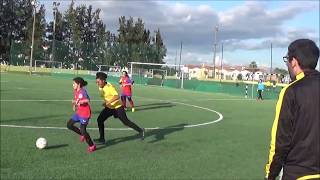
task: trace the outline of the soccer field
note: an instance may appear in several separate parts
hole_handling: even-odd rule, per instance
[[[146,128],[146,138],[142,142],[136,132],[127,128],[117,119],[111,118],[106,121],[106,145],[97,145],[97,152],[87,153],[87,144],[79,141],[79,136],[66,128],[66,123],[73,113],[71,103],[73,96],[72,79],[43,76],[30,76],[22,74],[1,73],[1,179],[262,179],[264,175],[264,167],[267,160],[271,128],[273,120],[276,100],[259,101],[223,94],[206,93],[153,86],[135,85],[133,98],[136,106],[136,112],[127,111],[128,117],[137,124]],[[96,119],[102,108],[102,103],[94,79],[88,81],[87,89],[90,96],[93,116],[90,122],[88,131],[93,139],[98,137],[97,123]],[[47,149],[41,150],[36,149],[35,142],[38,137],[45,137],[49,143]]]

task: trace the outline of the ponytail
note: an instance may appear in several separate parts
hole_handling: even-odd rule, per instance
[[[81,77],[76,77],[72,80],[78,84],[80,84],[80,86],[81,88],[87,85],[89,83],[86,81]]]

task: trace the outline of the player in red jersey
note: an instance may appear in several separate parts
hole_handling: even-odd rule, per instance
[[[80,135],[80,140],[81,142],[86,141],[89,146],[88,148],[88,152],[92,152],[96,150],[96,145],[93,143],[89,134],[86,130],[89,120],[91,116],[91,110],[89,102],[90,100],[89,96],[85,88],[83,87],[87,85],[87,83],[84,79],[80,77],[77,77],[73,79],[74,99],[72,102],[73,104],[73,111],[76,111],[68,122],[67,125],[68,129],[69,129]],[[80,122],[80,129],[73,124]]]
[[[135,110],[134,107],[134,103],[132,99],[132,86],[134,82],[135,81],[131,80],[126,71],[123,71],[123,74],[121,78],[120,79],[119,83],[121,86],[121,99],[123,107],[126,108],[126,99],[128,99],[129,103],[130,103],[132,112],[136,111]]]

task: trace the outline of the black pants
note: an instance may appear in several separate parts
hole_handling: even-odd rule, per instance
[[[262,99],[260,100],[264,99],[262,97],[262,90],[258,90],[258,99]]]
[[[129,120],[123,107],[121,106],[120,108],[114,109],[107,108],[107,107],[103,109],[97,119],[98,126],[100,135],[100,139],[104,139],[104,121],[106,121],[110,116],[114,116],[114,118],[118,118],[123,124],[137,131],[138,132],[142,132],[142,128],[141,128],[137,125],[131,121]]]
[[[80,128],[79,128],[74,125],[76,122],[71,119],[67,122],[67,128],[71,130],[80,135],[84,136],[88,145],[91,146],[93,145],[93,143],[89,134],[86,130],[87,125],[83,124],[80,124]]]

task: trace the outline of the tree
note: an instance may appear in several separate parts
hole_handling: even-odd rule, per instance
[[[275,68],[274,71],[274,73],[283,75],[287,75],[288,73],[288,71],[284,69],[279,68]]]
[[[45,10],[44,5],[38,6],[35,18],[34,55],[34,59],[49,59],[49,55],[52,51],[53,39],[55,44],[54,53],[54,60],[62,62],[65,68],[80,67],[83,69],[92,69],[94,64],[102,64],[127,66],[128,61],[162,63],[167,51],[165,46],[159,29],[158,28],[152,36],[150,30],[146,29],[143,20],[139,18],[135,20],[132,16],[127,19],[124,15],[119,18],[119,27],[118,32],[114,34],[107,30],[106,26],[100,18],[100,9],[95,9],[91,6],[82,5],[75,7],[74,1],[72,0],[68,8],[65,12],[61,12],[57,9],[54,14],[55,20],[55,26],[53,20],[47,23],[45,19]],[[7,59],[12,56],[12,57],[20,55],[29,56],[32,37],[33,21],[33,7],[30,0],[3,0],[0,4],[0,19],[2,23],[0,25],[0,59]],[[44,45],[50,48],[45,52],[43,47]],[[10,54],[10,49],[15,51]],[[27,60],[23,56],[22,60]],[[56,37],[53,38],[53,32]],[[14,47],[11,48],[14,41]]]
[[[107,41],[109,40],[110,42],[110,31],[106,32],[106,25],[100,20],[100,16],[99,16],[101,11],[102,10],[98,9],[95,11],[95,15],[93,23],[93,27],[95,30],[95,34],[93,34],[94,44],[93,56],[92,57],[91,62],[97,64],[106,64],[107,62],[107,46],[109,46],[105,44],[109,44],[111,43]]]
[[[68,48],[69,53],[67,57],[65,57],[64,62],[64,66],[69,68],[71,67],[75,68],[78,63],[80,44],[81,46],[81,37],[79,23],[78,25],[76,15],[76,10],[74,7],[74,1],[71,1],[71,3],[69,6],[68,10],[65,12],[63,26],[64,30],[64,39],[65,39],[64,43]]]
[[[154,41],[155,47],[155,63],[164,63],[163,60],[166,55],[166,51],[167,51],[162,39],[160,31],[160,29],[158,29],[155,33],[155,37]]]
[[[274,70],[274,74],[275,72],[277,74],[277,78],[280,83],[284,77],[285,77],[285,75],[289,74],[287,70],[279,68],[275,68]]]
[[[255,61],[253,61],[249,64],[249,68],[256,69],[258,67]]]
[[[10,61],[10,51],[13,43],[21,43],[28,38],[28,30],[27,25],[31,20],[33,16],[33,8],[30,1],[24,0],[3,0],[0,4],[0,42],[0,58],[6,61]]]
[[[152,63],[163,63],[163,60],[166,55],[166,49],[161,36],[160,30],[155,31],[155,34],[152,39],[150,36],[150,31],[146,29],[142,19],[138,18],[136,22],[131,16],[128,20],[123,16],[119,18],[119,27],[118,32],[117,43],[115,44],[115,48],[117,52],[117,61],[122,65],[127,65],[127,62],[132,61]]]
[[[35,28],[34,41],[34,59],[44,59],[44,53],[43,44],[45,40],[44,37],[46,30],[45,10],[45,9],[44,5],[41,5],[39,9],[36,14]],[[28,44],[32,45],[31,44],[31,39],[28,38]],[[28,37],[32,37],[32,33],[28,34]]]

